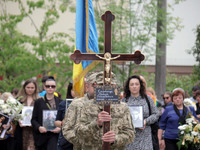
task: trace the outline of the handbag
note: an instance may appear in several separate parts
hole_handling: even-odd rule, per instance
[[[159,125],[158,121],[156,121],[156,122],[150,125],[151,126],[152,138],[153,150],[159,150],[159,145],[157,133],[158,133]],[[145,95],[145,99],[148,105],[149,109],[149,115],[153,114],[151,112],[151,108],[149,100],[147,96],[148,95]]]
[[[72,144],[66,140],[64,136],[63,137],[62,129],[61,131],[58,138],[58,143],[61,148],[65,150],[67,149],[72,150],[73,150],[73,144]]]

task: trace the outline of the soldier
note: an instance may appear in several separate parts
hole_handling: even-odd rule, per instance
[[[67,139],[68,139],[69,142],[74,144],[73,146],[73,150],[80,150],[81,148],[81,139],[78,139],[75,133],[75,126],[77,123],[80,116],[80,111],[83,105],[84,101],[89,100],[88,98],[88,94],[85,94],[84,97],[79,98],[75,98],[71,103],[68,108],[65,114],[64,121],[63,119],[62,126],[63,136]],[[85,77],[84,83],[85,87],[84,86],[84,91],[87,92],[87,81]]]
[[[94,85],[102,85],[103,83],[103,72],[98,72],[96,73],[90,74],[87,79],[88,84],[87,97],[81,98],[85,100],[80,111],[78,119],[74,129],[72,132],[75,133],[76,138],[79,138],[81,141],[81,146],[82,150],[97,150],[102,149],[102,145],[103,141],[106,142],[110,142],[111,144],[111,149],[116,150],[121,150],[125,149],[125,146],[133,141],[134,137],[134,128],[132,124],[132,121],[129,109],[126,103],[120,102],[120,104],[115,104],[111,105],[111,114],[110,116],[107,112],[103,111],[103,105],[94,104]],[[104,121],[111,121],[111,131],[110,131],[103,135],[103,130],[102,126]],[[75,145],[71,139],[69,134],[69,133],[64,137]],[[114,84],[114,80],[111,80],[111,83]],[[68,123],[72,120],[67,120]],[[114,77],[114,75],[111,76]],[[64,132],[64,127],[63,130]]]
[[[82,107],[85,100],[89,100],[88,99],[87,95],[83,95],[85,96],[81,98],[75,98],[69,106],[65,114],[65,117],[62,124],[64,125],[62,126],[63,136],[71,143],[73,143],[73,149],[76,150],[80,150],[81,148],[81,139],[78,139],[75,132],[75,126],[78,122],[78,118],[80,118],[80,111]]]

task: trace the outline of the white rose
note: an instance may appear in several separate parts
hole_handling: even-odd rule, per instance
[[[3,104],[1,107],[3,110],[7,108],[8,107],[7,104]]]
[[[184,126],[179,126],[178,129],[181,130],[185,130]]]
[[[180,130],[184,130],[189,126],[185,124],[186,125],[182,125],[177,128]]]
[[[8,114],[9,114],[11,110],[7,108],[3,110],[3,113]]]
[[[17,103],[17,100],[12,97],[9,97],[7,100],[8,103],[15,104]]]
[[[0,99],[0,105],[3,105],[4,104],[4,100]]]

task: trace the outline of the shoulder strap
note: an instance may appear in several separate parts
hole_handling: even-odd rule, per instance
[[[44,95],[42,98],[46,104],[50,111],[51,110],[52,110],[51,106],[46,99],[46,97]]]
[[[145,99],[148,105],[149,109],[149,115],[151,115],[151,109],[149,100],[147,95],[145,93]]]

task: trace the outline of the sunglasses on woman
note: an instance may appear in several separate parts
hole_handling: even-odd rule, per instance
[[[54,85],[45,85],[46,88],[53,88],[53,89],[57,87]]]

